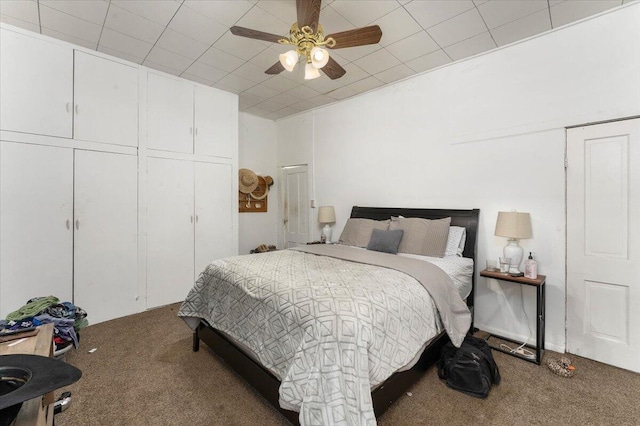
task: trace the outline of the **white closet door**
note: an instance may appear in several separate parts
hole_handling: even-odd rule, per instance
[[[88,320],[93,324],[137,312],[136,297],[137,293],[137,156],[77,150],[75,150],[75,183],[74,194],[75,202],[74,241],[74,302],[88,312]]]
[[[147,179],[148,187],[147,220],[147,308],[159,306],[183,300],[194,283],[194,179],[193,162],[149,157],[148,162]]]
[[[196,162],[195,167],[195,209],[196,215],[195,238],[195,279],[213,260],[237,254],[233,247],[233,209],[235,205],[232,201],[232,165]]]
[[[235,144],[233,139],[237,133],[237,103],[235,95],[227,93],[211,88],[195,86],[195,141],[194,145],[195,153],[200,155],[216,156],[230,158],[234,158],[238,155],[234,151]]]
[[[193,85],[184,80],[173,79],[148,72],[148,147],[152,149],[193,154]]]
[[[3,142],[0,145],[0,243],[0,317],[4,318],[9,313],[19,308],[32,297],[53,295],[64,301],[72,301],[72,269],[73,231],[71,226],[73,219],[73,153],[71,149]]]
[[[74,87],[74,138],[84,140],[131,146],[138,146],[138,69],[81,52],[75,50]]]
[[[12,131],[72,138],[72,134],[73,58],[73,50],[69,47],[45,41],[4,29],[0,29],[0,129]]]

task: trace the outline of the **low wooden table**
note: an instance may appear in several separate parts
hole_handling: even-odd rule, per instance
[[[52,342],[53,332],[53,324],[46,324],[39,327],[39,331],[37,335],[16,340],[0,343],[0,355],[21,354],[31,354],[51,357],[53,354],[53,346]],[[53,411],[54,393],[50,392],[42,396],[24,402],[15,422],[12,426],[52,426],[54,415]],[[21,343],[13,344],[17,342]]]

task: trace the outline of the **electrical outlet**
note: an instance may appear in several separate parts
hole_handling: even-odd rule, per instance
[[[310,200],[310,208],[314,208],[316,207],[315,204],[315,200],[311,199],[313,200]]]

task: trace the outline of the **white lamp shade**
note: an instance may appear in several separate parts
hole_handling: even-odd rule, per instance
[[[512,239],[527,239],[532,237],[531,221],[529,213],[515,212],[499,212],[496,224],[495,235]]]
[[[292,72],[299,59],[299,55],[297,51],[294,50],[290,50],[285,53],[279,55],[280,62],[287,71]]]
[[[327,50],[316,46],[312,49],[310,53],[312,64],[317,69],[324,67],[328,63],[329,59],[329,54]]]
[[[314,67],[312,63],[307,63],[305,66],[305,74],[304,78],[305,80],[309,80],[317,78],[321,76],[319,71],[318,69]]]
[[[322,224],[333,223],[337,222],[336,221],[335,211],[333,206],[321,206],[318,211],[318,222]]]

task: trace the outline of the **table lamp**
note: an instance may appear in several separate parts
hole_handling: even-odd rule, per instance
[[[332,230],[330,224],[335,223],[336,219],[334,207],[332,206],[320,206],[318,212],[318,222],[325,225],[322,230],[322,234],[324,242],[330,242],[331,238]]]
[[[508,238],[508,244],[504,247],[503,252],[504,258],[511,258],[509,273],[520,273],[519,267],[523,256],[523,249],[518,245],[518,240],[531,238],[532,234],[530,217],[529,213],[510,211],[512,212],[499,212],[496,224],[495,235]]]

